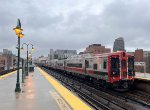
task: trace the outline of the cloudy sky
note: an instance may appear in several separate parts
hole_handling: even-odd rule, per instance
[[[2,51],[3,48],[7,48],[13,50],[14,53],[17,53],[15,48],[17,44],[17,38],[15,34],[12,29],[16,26],[17,19],[20,18],[24,31],[25,37],[21,39],[21,43],[33,43],[36,49],[35,56],[42,55],[47,55],[50,48],[57,49],[75,49],[81,51],[90,44],[96,43],[100,43],[105,46],[111,48],[113,47],[113,43],[115,38],[120,37],[124,37],[125,42],[125,46],[128,52],[134,50],[138,48],[142,48],[146,50],[150,50],[150,0],[0,0],[0,50]]]

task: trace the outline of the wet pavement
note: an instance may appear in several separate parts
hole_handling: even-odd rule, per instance
[[[29,73],[29,74],[28,78],[25,79],[25,83],[20,83],[22,92],[18,93],[15,93],[16,77],[16,73],[13,74],[4,78],[0,79],[0,110],[63,110],[64,105],[66,109],[64,110],[68,110],[70,109],[68,106],[56,91],[53,87],[53,86],[49,84],[47,80],[41,75],[37,69],[36,68],[34,73]],[[20,78],[21,80],[21,75]],[[62,103],[59,103],[60,102]]]
[[[136,77],[137,77],[150,78],[150,73],[141,73],[137,72],[135,73]]]
[[[16,72],[10,73],[10,75],[5,75],[5,76],[0,78],[0,110],[72,110],[72,108],[60,94],[62,93],[58,93],[58,89],[56,92],[56,86],[54,89],[54,85],[51,84],[45,78],[46,76],[38,71],[36,67],[35,69],[35,72],[31,73],[29,73],[29,76],[25,79],[25,83],[21,83],[21,77],[22,77],[20,73],[20,80],[21,90],[23,90],[19,93],[15,93],[16,79]],[[150,74],[138,73],[136,73],[136,77],[145,77],[150,78]],[[81,106],[84,104],[78,104],[78,107],[81,108]],[[69,98],[69,92],[68,95],[67,97]],[[64,91],[63,89],[60,91]],[[71,100],[73,101],[72,98]],[[78,100],[77,102],[79,102]],[[73,103],[72,101],[71,103]],[[20,72],[21,74],[21,71]]]

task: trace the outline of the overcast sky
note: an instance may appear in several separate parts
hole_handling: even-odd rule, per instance
[[[112,49],[115,38],[120,37],[124,37],[125,42],[125,46],[128,52],[134,50],[138,48],[142,48],[146,50],[150,50],[150,0],[0,0],[0,50],[7,48],[13,50],[14,53],[16,53],[17,38],[15,34],[12,29],[16,26],[17,19],[20,18],[24,31],[25,37],[21,39],[21,43],[31,43],[35,45],[36,51],[34,52],[35,56],[42,55],[47,55],[50,48],[57,49],[74,49],[80,51],[82,50],[90,44],[99,43],[108,47]]]

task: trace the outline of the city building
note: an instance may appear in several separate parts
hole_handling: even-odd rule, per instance
[[[134,53],[135,61],[135,71],[138,72],[145,72],[150,73],[150,51],[145,51],[142,49],[136,49],[135,52],[131,52],[129,53]],[[140,64],[144,64],[145,65],[140,65]],[[139,65],[136,65],[137,64]]]
[[[47,64],[48,62],[47,63],[48,57],[41,56],[37,58],[34,62],[35,63]]]
[[[58,58],[59,59],[64,59],[65,57],[65,59],[73,55],[77,54],[77,51],[75,50],[56,50],[54,54],[56,55],[54,56],[58,56],[54,59]]]
[[[150,51],[144,51],[143,54],[143,60],[146,64],[146,72],[149,73],[150,73]]]
[[[67,58],[72,56],[73,55],[77,54],[77,51],[75,50],[61,50],[59,49],[54,51],[53,49],[50,49],[50,53],[48,55],[48,64],[50,64],[50,61],[54,59],[67,59]]]
[[[6,57],[1,54],[0,55],[0,71],[5,70],[7,60]]]
[[[16,64],[16,56],[13,54],[11,53],[13,52],[7,49],[3,49],[3,53],[2,54],[5,58],[6,56],[7,61],[6,59],[6,63],[5,70],[12,69],[13,69]]]
[[[136,49],[134,53],[135,58],[135,62],[143,62],[143,53],[144,55],[143,49]]]
[[[145,70],[145,66],[143,65],[139,65],[142,64],[143,60],[143,49],[136,49],[134,53],[135,65],[135,71],[138,72],[144,72]]]
[[[49,60],[55,59],[54,58],[54,50],[52,49],[50,49],[50,53],[48,55]]]
[[[91,44],[93,45],[89,45],[82,54],[85,53],[92,53],[96,54],[109,53],[111,52],[111,49],[109,48],[105,48],[105,46],[103,46],[100,44]],[[81,54],[81,53],[80,52],[80,54]]]
[[[119,51],[124,51],[125,49],[125,48],[124,44],[125,46],[123,37],[118,37],[120,38],[115,39],[113,47],[113,50],[114,52]]]

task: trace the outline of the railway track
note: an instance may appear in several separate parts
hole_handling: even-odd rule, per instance
[[[141,104],[146,105],[148,105],[150,108],[150,94],[147,93],[142,91],[136,90],[132,91],[129,92],[125,94],[127,95],[127,96],[135,100],[138,100]]]
[[[135,107],[131,104],[120,98],[116,97],[112,95],[96,89],[87,85],[83,83],[80,83],[83,81],[77,81],[77,79],[73,78],[75,77],[69,78],[68,77],[61,74],[57,72],[57,73],[53,71],[43,68],[41,69],[43,69],[48,73],[52,75],[54,77],[60,81],[66,86],[67,86],[67,88],[75,92],[76,93],[88,103],[95,109],[98,110],[100,109],[105,110],[136,110],[136,107]]]
[[[81,89],[81,86],[76,87],[78,86],[77,85],[75,86],[74,82],[71,81],[66,78],[63,77],[59,75],[52,71],[49,71],[44,69],[45,71],[60,81],[61,81],[62,84],[66,86],[69,90],[74,92],[84,100],[96,110],[114,110],[101,103],[93,98],[88,94],[84,93]]]
[[[10,72],[12,72],[18,69],[9,69],[11,70],[6,70],[0,71],[0,76],[4,75]]]

